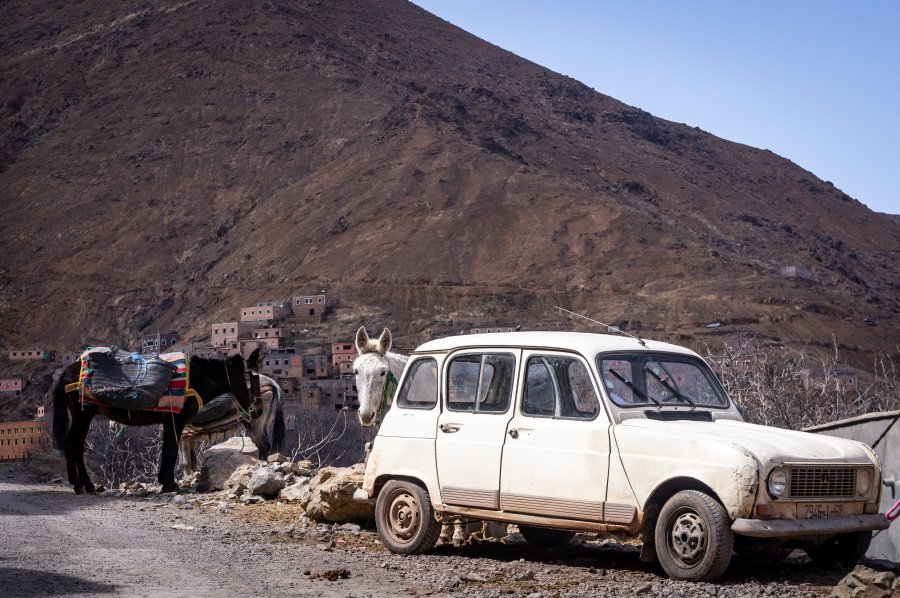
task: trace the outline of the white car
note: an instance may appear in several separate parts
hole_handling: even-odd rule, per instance
[[[421,553],[435,546],[441,524],[463,517],[517,524],[528,542],[551,547],[568,542],[574,532],[627,532],[643,540],[642,560],[657,558],[670,578],[711,581],[726,571],[734,551],[776,546],[803,547],[813,559],[851,565],[865,553],[873,530],[886,528],[889,522],[878,511],[882,467],[873,451],[863,443],[746,423],[705,362],[695,352],[670,344],[620,336],[557,332],[516,332],[459,336],[427,342],[414,351],[402,375],[392,408],[386,413],[367,461],[362,499],[376,500],[376,524],[385,546],[397,553]]]

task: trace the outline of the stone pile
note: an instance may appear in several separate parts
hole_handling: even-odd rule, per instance
[[[265,461],[260,460],[258,450],[249,438],[235,437],[206,449],[201,458],[202,465],[195,489],[199,492],[224,491],[230,499],[237,499],[249,504],[274,500],[299,503],[311,520],[336,523],[372,521],[374,514],[374,505],[352,501],[353,494],[363,484],[364,464],[344,468],[328,467],[315,471],[310,461],[293,459],[278,453],[270,455]]]

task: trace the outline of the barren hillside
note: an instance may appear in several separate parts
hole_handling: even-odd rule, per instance
[[[207,322],[234,317],[239,306],[325,287],[350,311],[346,333],[366,314],[404,335],[439,333],[451,319],[497,318],[533,327],[584,327],[558,317],[551,306],[560,305],[661,338],[743,329],[795,343],[839,343],[864,364],[870,352],[896,352],[900,337],[900,225],[772,152],[725,141],[698,129],[660,119],[486,43],[402,0],[356,0],[243,2],[224,0],[81,2],[6,1],[0,29],[0,336],[5,347],[39,342],[64,350],[90,340],[131,344],[141,331],[177,329],[196,339],[208,334]],[[810,277],[788,278],[781,270],[793,265]]]

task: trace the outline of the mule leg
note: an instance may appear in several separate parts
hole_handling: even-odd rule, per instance
[[[69,480],[72,484],[76,493],[94,493],[96,489],[88,474],[84,459],[84,452],[86,440],[95,411],[90,408],[75,410],[67,438],[67,465]]]
[[[158,481],[162,486],[162,493],[178,492],[179,487],[175,480],[175,468],[178,456],[178,439],[181,435],[185,424],[183,420],[166,417],[163,422],[163,444],[161,454],[160,467],[158,475]]]
[[[194,438],[188,439],[182,438],[180,445],[180,459],[183,470],[183,475],[186,479],[192,477],[197,468],[196,441]]]

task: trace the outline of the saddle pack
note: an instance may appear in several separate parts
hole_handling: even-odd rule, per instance
[[[187,396],[194,396],[201,401],[195,390],[190,389],[187,356],[181,352],[161,354],[153,359],[137,353],[130,353],[114,347],[91,347],[80,355],[81,368],[78,382],[67,385],[66,392],[79,391],[82,401],[112,408],[179,413]]]

